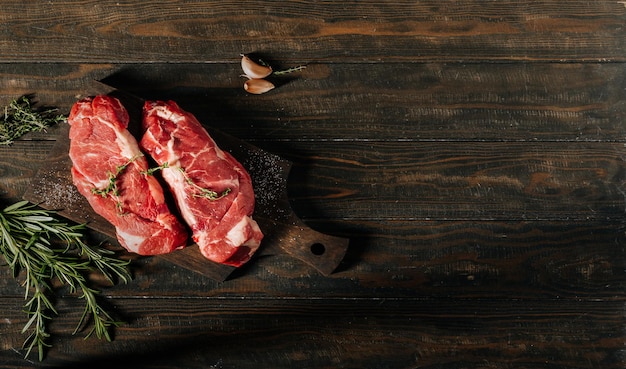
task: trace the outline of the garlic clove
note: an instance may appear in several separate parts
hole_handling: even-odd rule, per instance
[[[252,94],[262,94],[267,92],[275,88],[274,84],[266,80],[262,79],[258,79],[252,78],[254,79],[248,79],[244,84],[244,90]]]
[[[245,55],[242,55],[241,64],[242,69],[245,75],[252,79],[261,79],[266,77],[270,75],[273,71],[271,67],[265,65],[261,65],[253,61],[252,59]]]

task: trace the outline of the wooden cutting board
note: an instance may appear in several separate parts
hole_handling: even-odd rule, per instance
[[[302,222],[291,209],[287,196],[287,179],[292,164],[288,161],[210,127],[206,128],[219,146],[233,155],[248,171],[252,178],[256,197],[255,212],[253,216],[265,235],[257,255],[287,254],[312,266],[325,275],[331,274],[343,259],[350,240],[317,232]],[[41,166],[24,198],[46,209],[59,211],[58,214],[78,223],[85,223],[90,228],[107,236],[116,241],[114,227],[103,218],[94,212],[84,197],[78,193],[72,182],[70,169],[72,164],[68,154],[70,141],[68,136],[69,124],[63,124],[58,140],[49,157]],[[219,281],[225,281],[235,268],[210,261],[202,256],[197,245],[190,245],[184,249],[158,256],[180,266]],[[87,91],[85,96],[108,94],[120,99],[129,112],[130,118],[129,130],[138,138],[143,100],[137,97],[95,81],[94,86]],[[256,262],[254,257],[249,263]]]

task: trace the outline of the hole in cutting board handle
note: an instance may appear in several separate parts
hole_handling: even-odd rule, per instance
[[[310,248],[311,252],[315,255],[320,256],[324,254],[326,250],[326,247],[321,243],[315,243],[310,246]]]

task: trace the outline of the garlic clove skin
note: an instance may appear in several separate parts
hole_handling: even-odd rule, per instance
[[[266,77],[273,73],[273,69],[269,66],[261,65],[253,61],[252,59],[245,55],[242,55],[241,64],[242,69],[244,73],[248,78],[255,79],[261,79]]]
[[[258,79],[252,78],[254,79],[248,79],[244,84],[244,88],[248,93],[255,94],[262,94],[267,92],[275,88],[274,84],[266,80],[262,79]]]

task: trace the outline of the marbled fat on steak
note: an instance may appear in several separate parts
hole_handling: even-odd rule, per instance
[[[248,261],[259,246],[263,235],[256,222],[252,218],[255,201],[251,178],[243,166],[230,154],[220,149],[204,128],[193,115],[182,110],[175,102],[149,101],[144,104],[143,117],[144,135],[140,142],[141,148],[163,167],[162,174],[174,196],[182,216],[192,230],[192,238],[198,245],[202,254],[211,261],[234,266],[239,266]]]
[[[186,245],[188,238],[187,230],[170,211],[165,202],[163,189],[154,176],[146,174],[149,164],[139,148],[136,140],[127,129],[129,118],[127,111],[117,99],[109,96],[98,96],[80,100],[72,108],[67,122],[71,125],[69,136],[71,141],[69,154],[73,164],[72,169],[73,181],[78,190],[88,201],[93,210],[115,226],[117,237],[121,245],[130,251],[143,255],[151,255],[167,253]]]

